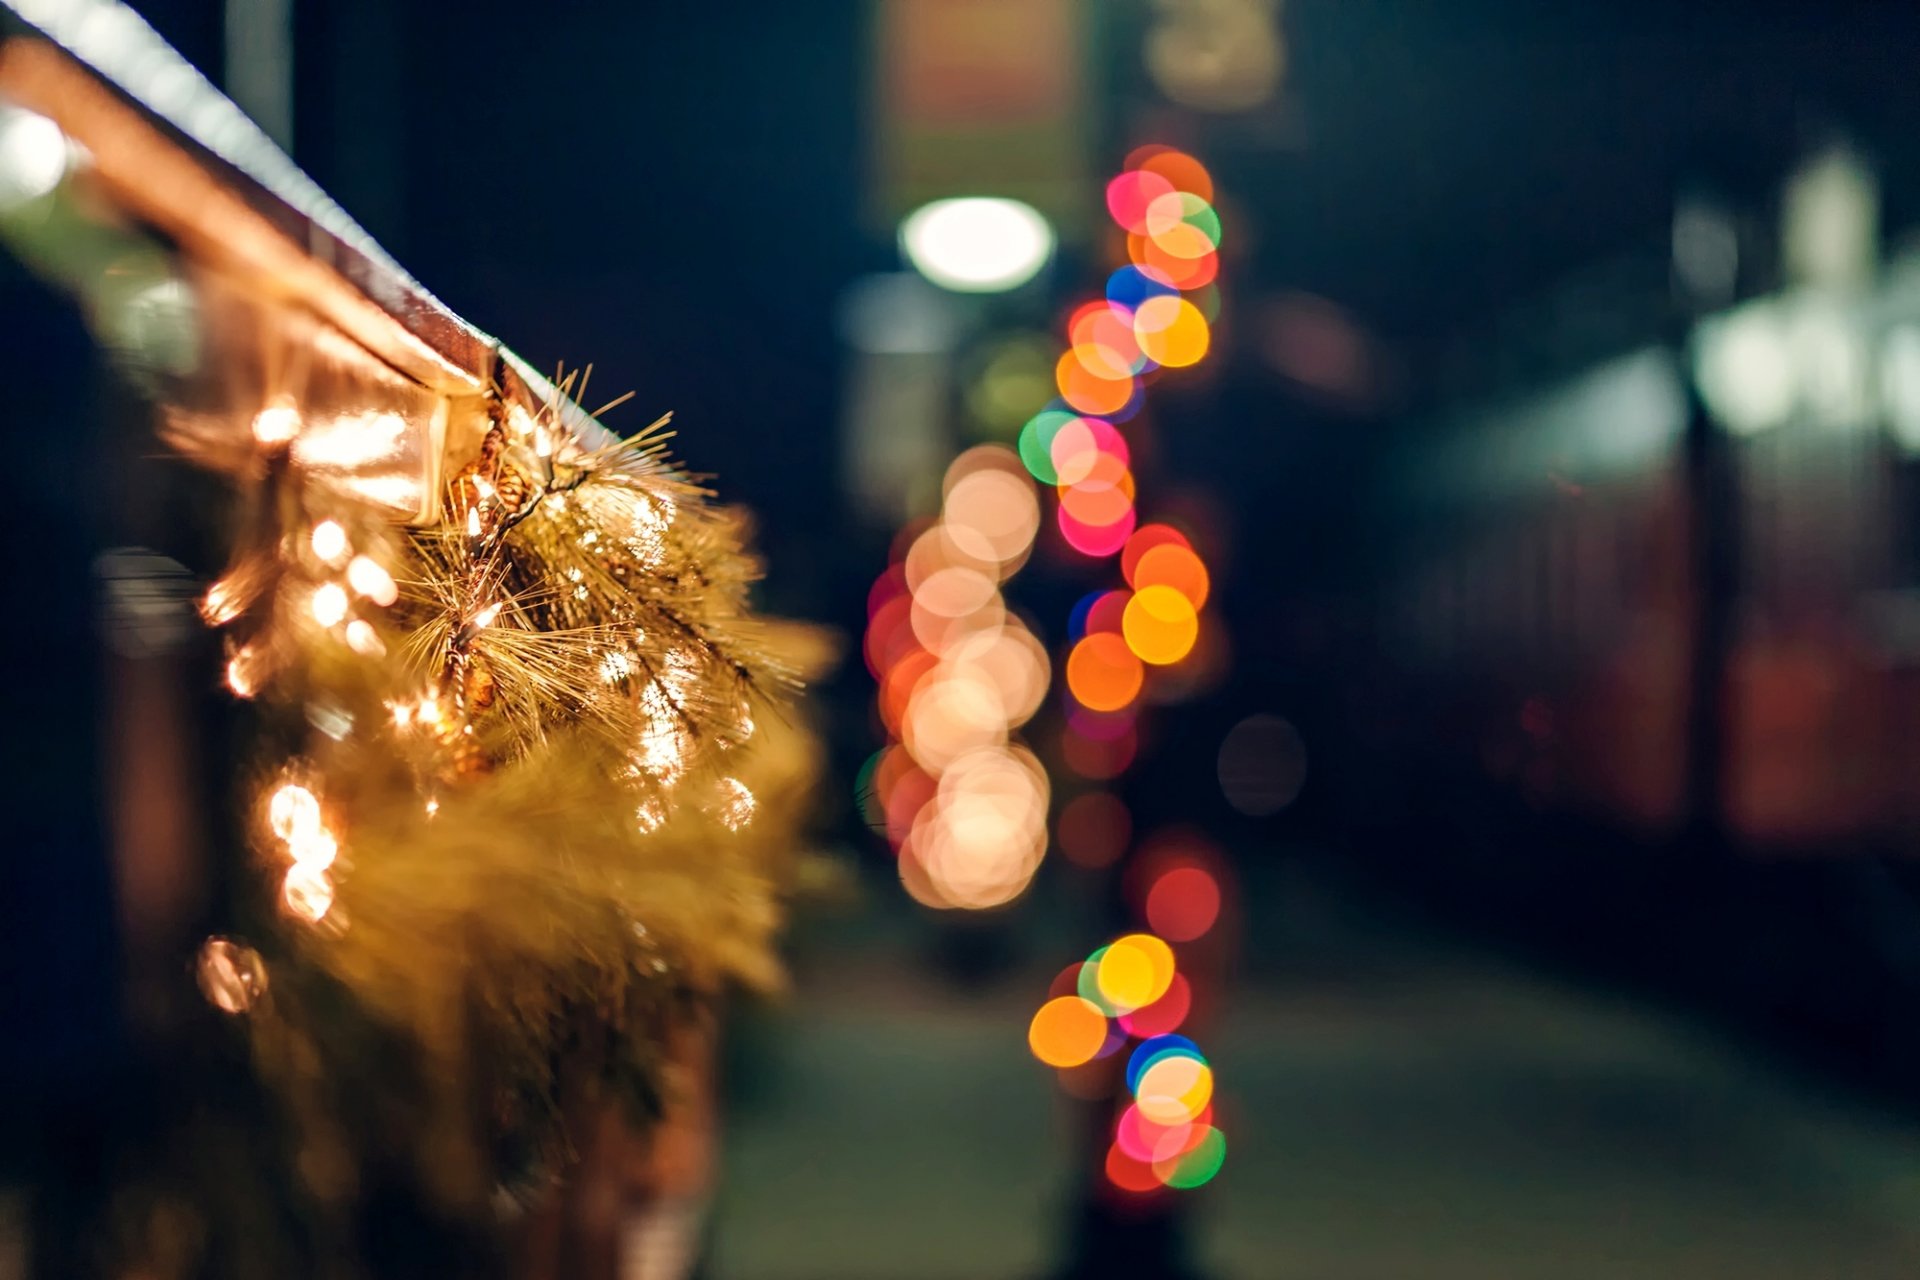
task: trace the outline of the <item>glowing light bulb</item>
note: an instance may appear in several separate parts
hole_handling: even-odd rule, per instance
[[[482,628],[492,625],[503,608],[503,602],[496,602],[487,606],[474,615],[471,625],[477,628]]]
[[[266,406],[257,412],[252,422],[252,432],[257,441],[266,445],[279,445],[289,443],[300,433],[302,422],[298,410],[290,403],[281,402]]]
[[[52,192],[66,175],[71,159],[65,135],[51,119],[33,112],[9,108],[0,112],[0,211],[9,211]]]
[[[225,1013],[238,1014],[250,1009],[267,989],[267,973],[255,949],[225,938],[215,937],[208,939],[201,949],[198,960],[198,981],[202,992],[210,1002]]]
[[[328,519],[315,525],[310,539],[313,552],[322,562],[335,565],[348,551],[348,539],[344,528],[336,521]]]
[[[342,621],[346,616],[350,602],[346,590],[337,583],[326,583],[315,590],[310,603],[310,611],[315,621],[322,627],[331,627]]]
[[[296,862],[289,868],[283,883],[282,898],[290,912],[309,923],[316,923],[325,917],[332,908],[334,897],[332,882],[326,871]]]
[[[201,615],[209,625],[218,626],[232,621],[242,612],[243,604],[240,590],[231,579],[223,579],[214,583],[208,590],[203,598],[200,608]]]
[[[288,844],[289,857],[297,864],[317,870],[327,870],[337,859],[338,846],[335,837],[322,826],[310,831],[299,833]]]
[[[296,834],[317,829],[322,822],[317,798],[312,791],[300,784],[290,782],[282,785],[273,792],[269,800],[268,811],[269,825],[282,840],[292,840]]]
[[[363,555],[355,557],[348,567],[347,578],[354,591],[383,607],[392,605],[397,598],[397,587],[392,577],[380,564],[369,557]]]
[[[227,684],[234,694],[242,698],[251,698],[259,690],[262,674],[262,661],[259,653],[249,646],[234,653],[227,664],[226,673]]]

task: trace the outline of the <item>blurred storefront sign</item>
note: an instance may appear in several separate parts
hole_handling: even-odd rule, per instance
[[[1084,67],[1087,19],[1080,0],[881,0],[876,22],[874,210],[887,228],[928,200],[985,194],[1016,199],[1042,212],[1066,240],[1086,231],[1090,218],[1089,193],[1098,190],[1091,177],[1087,78]]]
[[[1091,176],[1092,129],[1085,59],[1090,14],[1081,0],[880,0],[875,17],[871,215],[880,235],[901,235],[903,256],[925,276],[879,276],[856,284],[842,301],[850,386],[841,436],[843,482],[854,502],[875,522],[891,525],[925,512],[955,445],[955,362],[997,314],[988,295],[1022,286],[1044,267],[1056,241],[1072,243],[1089,235],[1099,185]]]

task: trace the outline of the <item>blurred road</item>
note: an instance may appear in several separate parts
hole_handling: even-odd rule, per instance
[[[1308,877],[1260,896],[1285,905],[1261,923],[1264,950],[1205,1045],[1220,1074],[1229,1156],[1219,1180],[1192,1198],[1197,1265],[1211,1276],[1321,1280],[1678,1280],[1682,1278],[1908,1280],[1920,1274],[1920,1125],[1871,1110],[1680,1018],[1552,981],[1391,922]],[[1033,963],[970,992],[939,981],[878,908],[845,931],[869,939],[862,948],[828,947],[785,1007],[746,1015],[735,1048],[737,1084],[709,1273],[717,1280],[991,1280],[1044,1276],[1059,1260],[1071,1198],[1072,1118],[1047,1072],[1026,1055],[1023,1030],[1051,975],[1086,935],[1062,929],[1055,957],[1036,942]]]

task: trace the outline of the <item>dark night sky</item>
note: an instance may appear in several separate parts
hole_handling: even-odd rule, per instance
[[[439,295],[540,365],[594,361],[599,394],[639,393],[612,421],[629,429],[674,409],[681,456],[759,514],[771,566],[763,604],[853,631],[884,546],[843,514],[833,482],[843,360],[834,329],[834,303],[849,278],[897,265],[889,234],[865,221],[870,5],[859,3],[688,5],[476,0],[459,8],[378,0],[299,4],[296,157]],[[1661,243],[1677,190],[1706,184],[1761,220],[1789,163],[1838,127],[1885,160],[1886,226],[1898,231],[1920,200],[1911,178],[1920,131],[1920,9],[1865,0],[1555,5],[1475,0],[1441,6],[1379,0],[1293,0],[1282,9],[1290,62],[1281,101],[1250,119],[1203,120],[1168,112],[1144,80],[1136,50],[1150,7],[1113,0],[1096,57],[1105,169],[1132,143],[1156,137],[1188,145],[1215,167],[1229,219],[1228,316],[1250,314],[1261,295],[1299,289],[1338,301],[1385,342],[1418,385],[1424,352],[1470,344],[1492,316],[1621,247]],[[1367,529],[1355,518],[1369,465],[1391,432],[1314,404],[1252,357],[1251,324],[1222,330],[1227,353],[1203,377],[1167,383],[1157,402],[1162,491],[1201,480],[1222,520],[1223,601],[1236,633],[1264,644],[1365,578]],[[157,0],[156,22],[198,62],[218,66],[218,8],[204,0]],[[1313,653],[1243,654],[1243,676],[1314,663]]]
[[[824,585],[814,564],[840,532],[829,494],[841,364],[833,330],[833,301],[852,275],[895,265],[889,238],[863,221],[869,5],[861,3],[706,5],[552,3],[536,7],[483,0],[460,6],[334,0],[299,6],[298,158],[437,294],[541,365],[595,361],[605,395],[636,389],[624,426],[675,409],[686,456],[764,514],[783,604],[797,608]],[[1761,209],[1795,153],[1839,125],[1889,161],[1889,226],[1900,227],[1916,196],[1901,176],[1920,136],[1920,12],[1871,0],[1543,5],[1494,0],[1438,5],[1355,0],[1294,0],[1283,8],[1290,66],[1281,104],[1252,120],[1174,123],[1170,132],[1208,157],[1219,175],[1242,256],[1228,264],[1235,297],[1300,288],[1346,304],[1375,332],[1415,348],[1457,334],[1587,262],[1663,233],[1676,189],[1704,182]],[[1152,107],[1130,33],[1147,9],[1114,4],[1099,68],[1106,136],[1119,146],[1169,117]],[[203,65],[218,58],[218,8],[205,0],[162,0],[147,6],[160,27]],[[1285,415],[1284,388],[1253,375],[1228,381]]]

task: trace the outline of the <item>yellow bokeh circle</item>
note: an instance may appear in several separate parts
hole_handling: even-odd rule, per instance
[[[1108,947],[1100,959],[1096,979],[1100,994],[1118,1008],[1129,1010],[1142,1008],[1160,999],[1170,988],[1175,971],[1173,951],[1164,941],[1150,934],[1131,934],[1118,939]]]
[[[1145,299],[1135,314],[1135,334],[1142,353],[1159,365],[1170,367],[1183,367],[1198,363],[1208,352],[1210,341],[1210,328],[1204,316],[1193,303],[1181,297],[1169,295]]]
[[[1123,612],[1122,631],[1127,647],[1146,664],[1165,665],[1178,662],[1192,651],[1198,637],[1198,618],[1193,603],[1177,589],[1167,585],[1150,585],[1134,593]]]

